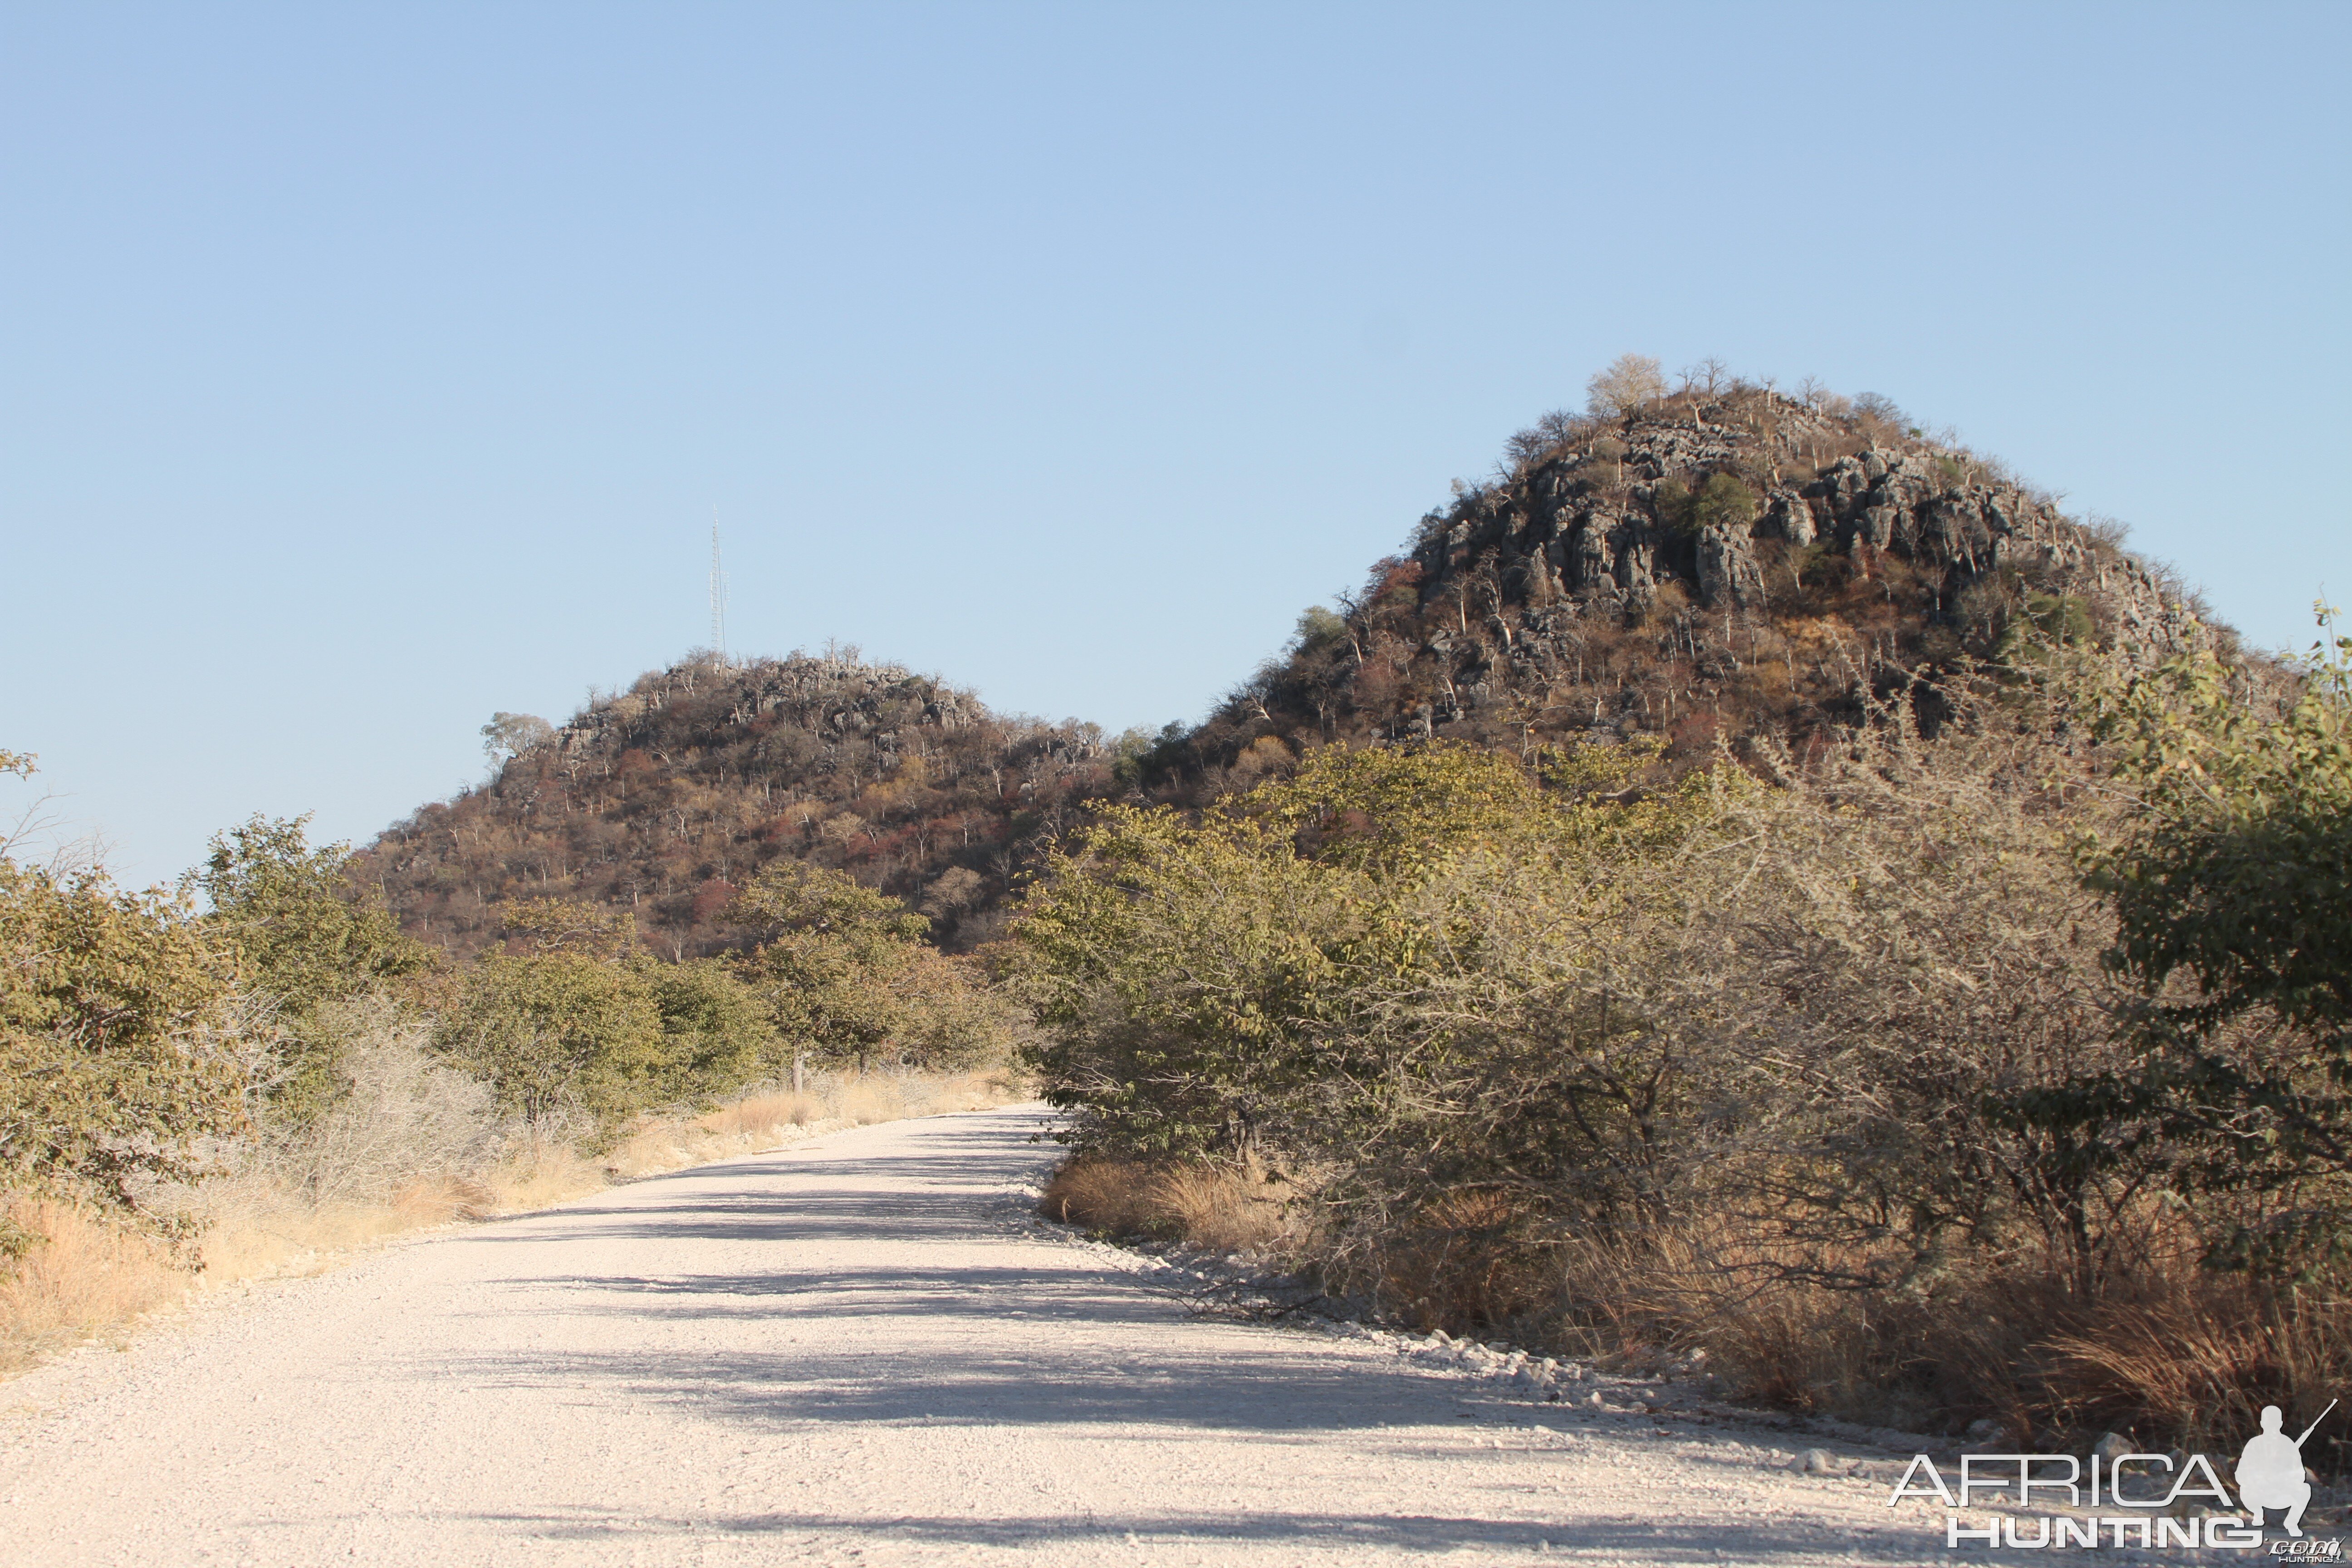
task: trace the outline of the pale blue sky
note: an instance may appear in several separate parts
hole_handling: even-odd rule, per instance
[[[0,3],[0,746],[36,750],[75,820],[108,832],[131,879],[173,875],[244,815],[314,810],[328,835],[358,838],[481,772],[477,729],[498,708],[550,717],[706,639],[707,534],[715,507],[727,539],[736,649],[777,653],[837,637],[972,686],[1001,708],[1124,725],[1196,716],[1448,492],[1621,351],[1885,394],[2093,510],[2122,518],[2258,642],[2301,641],[2322,584],[2352,595],[2347,282],[2352,276],[2352,6],[2331,5],[1503,6],[57,5]]]

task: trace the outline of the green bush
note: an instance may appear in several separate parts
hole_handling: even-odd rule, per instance
[[[776,1074],[778,1055],[776,1035],[759,996],[720,960],[695,960],[674,963],[639,959],[635,971],[649,988],[663,1036],[662,1060],[639,1080],[649,1100],[664,1102],[710,1098]]]
[[[1675,531],[1686,533],[1715,526],[1744,526],[1753,522],[1759,506],[1755,491],[1733,474],[1717,472],[1707,475],[1696,489],[1678,478],[1661,479],[1653,495],[1659,521]]]
[[[9,1180],[58,1184],[118,1207],[135,1207],[143,1181],[191,1179],[202,1173],[201,1142],[245,1125],[247,1092],[257,1086],[253,1037],[236,1010],[232,963],[212,945],[184,901],[119,889],[97,873],[63,879],[0,858],[0,1155]]]
[[[658,1100],[673,1060],[652,986],[630,967],[589,954],[559,950],[520,956],[490,954],[473,966],[436,1028],[435,1044],[445,1056],[490,1084],[501,1105],[536,1126],[571,1110],[584,1110],[610,1117]]]
[[[318,1011],[324,1004],[375,989],[429,968],[432,952],[403,933],[388,910],[351,884],[348,844],[310,847],[306,840],[307,816],[276,820],[257,816],[212,838],[207,861],[187,878],[187,887],[210,905],[202,921],[205,935],[233,958],[243,986],[276,1003],[284,1070],[271,1091],[278,1111],[299,1119],[331,1102],[343,1088],[331,1032],[321,1026]]]
[[[730,919],[761,934],[759,946],[734,960],[735,973],[762,1004],[782,1050],[832,1063],[853,1062],[862,1070],[878,1061],[929,1068],[961,1067],[1006,1055],[1016,1030],[1008,1001],[991,993],[971,961],[941,954],[922,940],[929,921],[838,871],[795,861],[782,861],[755,878],[730,911]]]

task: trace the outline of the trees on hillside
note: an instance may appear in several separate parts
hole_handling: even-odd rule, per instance
[[[493,769],[552,739],[554,728],[539,716],[499,711],[481,730],[484,752]]]
[[[1666,384],[1659,362],[1654,357],[1629,353],[1621,355],[1587,383],[1588,405],[1591,413],[1600,417],[1621,418],[1666,393]]]
[[[705,662],[652,673],[574,716],[564,749],[501,734],[519,746],[486,785],[423,809],[365,852],[367,870],[411,932],[464,956],[499,938],[499,907],[520,898],[553,897],[630,910],[648,942],[672,957],[719,954],[739,938],[722,917],[735,892],[771,862],[805,858],[932,911],[941,944],[966,951],[987,940],[1000,918],[996,900],[1032,844],[1070,824],[1086,801],[1132,787],[1118,776],[1118,753],[1086,728],[1001,719],[942,682],[842,657],[796,658],[719,669]],[[959,885],[935,899],[933,887],[949,876]]]

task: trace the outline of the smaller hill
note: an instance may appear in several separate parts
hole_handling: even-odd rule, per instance
[[[868,663],[851,651],[735,663],[700,658],[639,678],[625,693],[599,700],[507,761],[487,785],[420,809],[362,851],[359,877],[378,885],[406,931],[463,954],[500,941],[499,902],[516,897],[562,897],[632,910],[652,946],[679,958],[719,950],[738,935],[718,919],[743,882],[771,861],[792,857],[844,869],[929,913],[944,945],[966,948],[992,933],[1002,896],[1030,842],[1068,827],[1081,804],[1112,789],[1115,760],[1093,725],[1057,726],[991,713],[971,693],[895,665]]]

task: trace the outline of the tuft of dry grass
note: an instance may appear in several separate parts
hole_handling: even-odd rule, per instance
[[[1472,1188],[1447,1194],[1376,1232],[1359,1226],[1327,1266],[1334,1286],[1368,1296],[1384,1315],[1419,1328],[1495,1334],[1535,1343],[1545,1337],[1559,1298],[1555,1242],[1520,1202],[1492,1189]]]
[[[1286,1258],[1302,1253],[1313,1234],[1286,1184],[1269,1181],[1263,1173],[1201,1163],[1140,1163],[1079,1153],[1057,1170],[1045,1186],[1037,1209],[1049,1218],[1107,1235],[1151,1237],[1221,1252]]]

